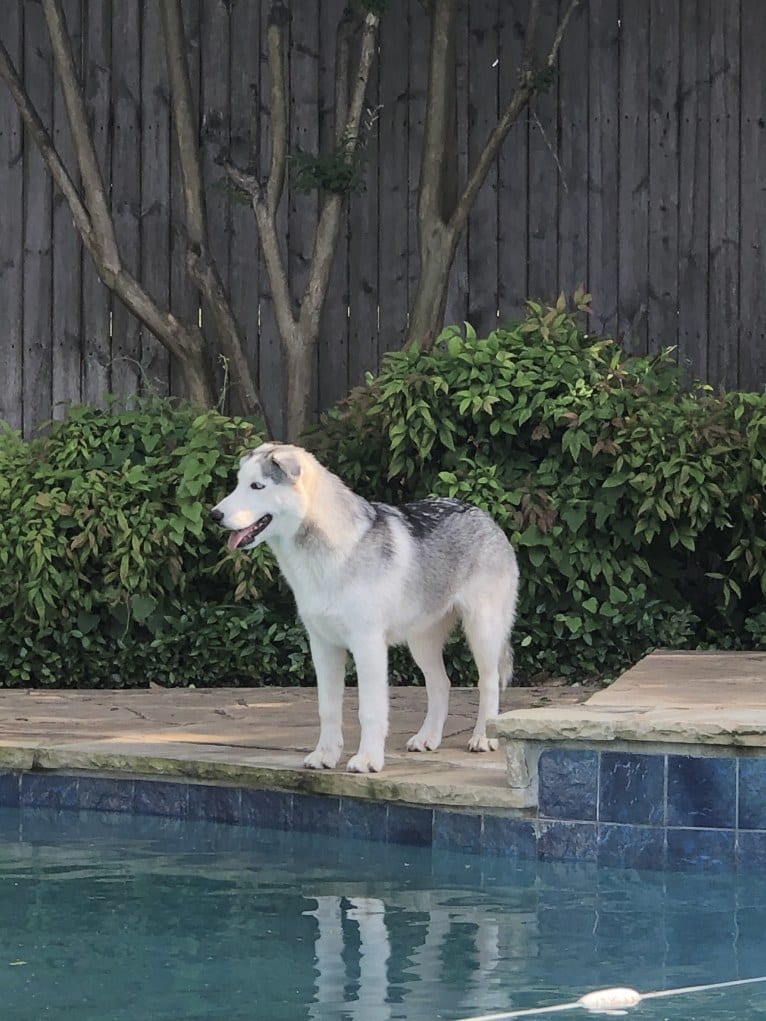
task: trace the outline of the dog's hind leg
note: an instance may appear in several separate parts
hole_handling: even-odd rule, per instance
[[[346,652],[344,648],[332,644],[316,634],[309,631],[310,646],[316,675],[320,724],[320,734],[316,749],[304,759],[304,766],[311,769],[334,768],[339,761],[343,748],[342,725],[342,711]]]
[[[497,740],[488,738],[486,734],[487,720],[499,714],[500,667],[507,662],[508,635],[503,622],[493,610],[491,600],[487,597],[479,607],[473,608],[463,616],[463,627],[478,670],[479,708],[475,727],[467,748],[472,751],[495,751],[498,745]]]
[[[456,618],[453,614],[449,614],[430,628],[408,639],[408,644],[414,660],[424,676],[428,702],[427,714],[422,725],[417,733],[407,741],[407,750],[420,752],[438,749],[442,739],[443,729],[448,715],[450,682],[444,666],[443,653],[443,646],[454,626]]]
[[[388,728],[388,705],[387,646],[382,636],[365,635],[359,642],[352,645],[352,652],[356,666],[357,674],[361,736],[358,751],[348,762],[347,770],[358,773],[379,772],[384,766],[385,744]]]

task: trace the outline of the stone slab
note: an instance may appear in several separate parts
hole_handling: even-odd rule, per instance
[[[419,727],[426,707],[424,688],[392,688],[386,769],[381,774],[365,776],[346,773],[342,768],[318,772],[302,769],[303,756],[313,748],[318,728],[315,690],[306,688],[210,689],[170,689],[154,688],[125,691],[9,690],[0,692],[0,768],[98,772],[187,779],[427,805],[505,810],[523,807],[523,801],[506,783],[504,752],[473,754],[465,750],[476,715],[478,695],[475,689],[454,689],[443,746],[433,754],[406,753],[405,742]],[[594,689],[550,686],[507,690],[502,696],[502,708],[572,703],[587,697]],[[357,690],[347,690],[345,707],[347,752],[354,750],[358,741]]]
[[[593,695],[583,704],[564,707],[546,707],[515,710],[501,714],[491,725],[492,733],[508,741],[558,742],[593,744],[616,742],[639,742],[644,744],[697,746],[704,745],[766,749],[766,653],[691,653],[655,652],[646,657],[609,687]]]

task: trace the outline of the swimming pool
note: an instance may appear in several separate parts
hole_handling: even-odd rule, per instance
[[[3,1015],[18,1021],[135,1021],[314,1021],[430,1021],[573,1000],[593,988],[626,984],[642,991],[760,975],[766,970],[766,878],[755,875],[642,872],[584,864],[542,863],[189,820],[102,813],[0,808],[0,963]],[[644,1001],[634,1013],[644,1021],[670,1017],[676,1021],[743,1021],[766,1016],[766,987],[748,986],[663,1001]],[[576,1010],[558,1017],[588,1016]]]

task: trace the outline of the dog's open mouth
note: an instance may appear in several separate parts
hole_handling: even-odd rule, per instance
[[[272,515],[266,514],[251,525],[244,529],[230,532],[227,543],[229,549],[234,550],[244,545],[249,545],[269,524],[272,520]]]

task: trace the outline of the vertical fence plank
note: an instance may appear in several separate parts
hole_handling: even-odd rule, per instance
[[[170,298],[170,151],[171,135],[168,75],[165,63],[164,41],[158,5],[151,0],[141,0],[142,13],[141,108],[141,250],[142,282],[149,294],[164,308],[169,308]],[[144,375],[143,386],[152,393],[166,395],[169,388],[169,352],[149,331],[143,328],[141,335],[141,361]]]
[[[408,310],[408,133],[408,110],[407,95],[409,71],[407,46],[402,45],[402,26],[407,24],[407,0],[393,0],[381,19],[379,62],[379,154],[379,214],[378,274],[380,329],[380,355],[401,347],[406,334]]]
[[[68,406],[79,403],[81,398],[82,334],[81,313],[82,271],[82,247],[67,204],[60,192],[54,188],[53,204],[52,237],[53,278],[52,283],[52,409],[54,418],[63,418]],[[74,180],[79,178],[63,96],[57,79],[54,88],[53,111],[53,136],[56,147]],[[81,48],[81,0],[67,0],[64,5],[66,24],[79,70]]]
[[[499,68],[498,41],[498,4],[493,0],[483,0],[470,5],[468,31],[468,163],[471,168],[475,165],[490,133],[498,121],[498,90]],[[468,221],[468,293],[470,297],[468,319],[480,335],[484,335],[497,325],[498,234],[498,168],[495,160],[477,197]]]
[[[678,359],[686,377],[699,376],[706,380],[708,375],[707,352],[708,322],[710,158],[710,0],[681,0],[679,183],[679,228]]]
[[[560,129],[559,156],[560,161],[557,288],[569,295],[580,285],[585,286],[588,281],[588,148],[589,126],[588,92],[589,78],[583,71],[583,54],[588,53],[588,7],[581,6],[576,11],[569,25],[560,50],[558,75],[559,79]]]
[[[469,111],[469,87],[470,83],[468,26],[472,6],[458,5],[456,49],[456,112],[457,174],[456,189],[458,196],[467,177],[469,162],[469,129],[468,125]],[[470,319],[469,305],[468,254],[469,232],[465,229],[457,247],[448,285],[445,306],[445,324],[460,324]],[[495,278],[491,303],[492,310],[496,308],[497,299]],[[494,235],[496,260],[496,216]],[[495,165],[495,187],[497,170]],[[495,86],[497,81],[495,73]]]
[[[260,30],[260,6],[245,0],[238,0],[231,6],[230,150],[239,166],[248,167],[256,140],[252,137],[259,100]],[[251,370],[257,378],[258,372],[260,265],[259,240],[254,214],[249,202],[232,199],[230,212],[231,224],[229,259],[229,294],[233,310],[244,336],[245,353]]]
[[[291,156],[299,152],[314,156],[319,152],[319,63],[318,46],[319,38],[318,5],[311,5],[307,8],[293,4],[290,26],[289,69],[289,149]],[[289,163],[288,240],[288,276],[295,295],[301,298],[306,286],[317,217],[318,195],[317,190],[303,191],[296,186],[293,166]]]
[[[368,140],[367,149],[369,158],[364,171],[364,191],[349,198],[349,339],[348,374],[350,387],[362,384],[365,371],[376,371],[379,363],[378,344],[378,170],[379,153],[377,131],[372,131]],[[375,60],[370,73],[367,96],[368,105],[374,109],[378,104],[378,75],[379,61]]]
[[[328,407],[346,395],[348,388],[349,328],[348,305],[348,214],[346,208],[342,215],[336,255],[332,267],[326,302],[322,315],[317,354],[317,404],[320,411]],[[319,75],[319,151],[326,156],[335,148],[335,56],[337,27],[345,6],[345,0],[326,0],[320,6],[319,38],[320,50]]]
[[[617,324],[618,276],[618,181],[617,175],[619,118],[616,100],[619,88],[618,71],[618,12],[615,0],[590,0],[589,5],[589,136],[589,254],[588,280],[593,299],[592,326],[601,332],[613,332]]]
[[[527,117],[524,113],[511,129],[499,153],[498,170],[498,275],[498,303],[501,320],[521,315],[528,293],[528,246],[529,230],[527,212],[527,199],[529,182]],[[499,84],[499,107],[501,111],[506,107],[515,87],[522,58],[524,38],[528,15],[528,0],[511,0],[501,5]]]
[[[284,438],[286,425],[285,408],[286,381],[287,377],[285,359],[275,317],[269,275],[263,272],[260,303],[260,375],[263,401],[275,438]],[[263,98],[260,113],[260,171],[262,180],[267,179],[271,150],[271,130],[269,105],[270,71],[267,54],[266,37],[270,5],[265,3],[261,6],[261,29],[260,33],[261,53],[260,70],[261,74],[260,93]],[[282,251],[286,266],[287,208],[289,201],[289,187],[286,187],[277,215],[278,236],[283,243]]]
[[[620,54],[620,123],[618,216],[620,226],[618,243],[619,289],[618,332],[627,348],[636,353],[645,353],[648,349],[648,325],[649,137],[649,27],[647,6],[623,1],[621,13]]]
[[[528,296],[537,299],[552,300],[555,296],[554,270],[557,264],[558,204],[560,174],[557,161],[558,109],[559,81],[554,81],[549,90],[533,100],[530,107],[529,125],[528,256]],[[557,15],[560,4],[552,0],[550,4],[544,5],[540,19],[540,47],[548,51],[552,42],[558,22]]]
[[[766,8],[755,0],[742,0],[741,70],[742,106],[741,166],[742,188],[740,259],[741,296],[747,296],[740,306],[740,347],[738,387],[742,389],[763,389],[766,384],[766,295],[764,285],[766,278],[766,88],[764,84],[764,55],[766,44]]]
[[[222,148],[228,151],[230,130],[229,116],[230,41],[229,0],[206,0],[200,6],[200,43],[201,81],[200,98],[201,132],[200,139],[202,172],[205,189],[210,250],[224,285],[228,287],[230,279],[229,250],[230,220],[230,203],[227,190],[216,183],[224,176],[216,161]],[[221,362],[213,361],[219,387],[223,385],[224,368]],[[209,319],[210,313],[203,300],[202,305],[203,324]],[[232,395],[234,408],[239,410],[236,395]]]
[[[52,416],[51,348],[52,312],[52,188],[51,179],[37,148],[27,134],[24,149],[25,192],[24,199],[25,235],[24,246],[23,321],[23,426],[26,436]],[[34,3],[24,3],[24,77],[27,91],[44,124],[50,129],[53,109],[53,72],[51,50],[41,5]]]
[[[170,299],[172,312],[179,318],[196,324],[200,313],[199,295],[187,272],[186,263],[188,238],[186,224],[185,200],[175,127],[171,117],[170,174]],[[201,120],[199,110],[200,76],[200,0],[182,0],[182,12],[187,51],[187,59],[191,92],[197,123]],[[177,359],[170,357],[170,390],[173,395],[183,398],[189,395]]]
[[[408,220],[409,255],[407,269],[407,309],[411,309],[415,296],[420,270],[420,263],[418,243],[418,198],[427,92],[427,81],[430,47],[430,20],[420,0],[409,0],[409,21],[408,44],[409,70],[408,101],[408,141],[409,157],[407,202]]]
[[[22,122],[8,90],[0,87],[0,221],[2,233],[0,243],[0,307],[2,311],[4,339],[0,351],[0,418],[18,430],[22,427],[23,312],[24,192],[24,146]],[[22,47],[22,0],[14,0],[4,7],[3,39],[10,58],[19,72],[23,72]]]
[[[677,4],[669,10],[664,0],[650,0],[650,19],[649,133],[650,143],[649,188],[649,293],[648,326],[650,349],[677,344],[678,246],[678,153],[679,13]]]
[[[141,102],[140,54],[141,14],[138,0],[126,0],[112,7],[112,107],[113,129],[112,168],[112,212],[123,266],[137,278],[141,279]],[[112,384],[114,393],[122,398],[128,398],[142,390],[141,344],[140,325],[121,302],[114,300],[112,319]]]
[[[726,388],[735,388],[738,383],[738,351],[740,339],[739,309],[740,301],[739,262],[740,232],[740,156],[739,141],[740,107],[740,17],[739,0],[726,3],[711,2],[710,57],[710,128],[711,176],[710,189],[708,343],[707,361],[709,380]]]
[[[107,189],[110,181],[112,139],[111,122],[111,23],[112,5],[93,0],[86,0],[83,13],[83,80],[94,146],[104,182]],[[82,327],[83,333],[82,398],[85,403],[99,405],[111,388],[111,320],[112,296],[97,274],[90,255],[83,251],[81,260],[82,272]]]

